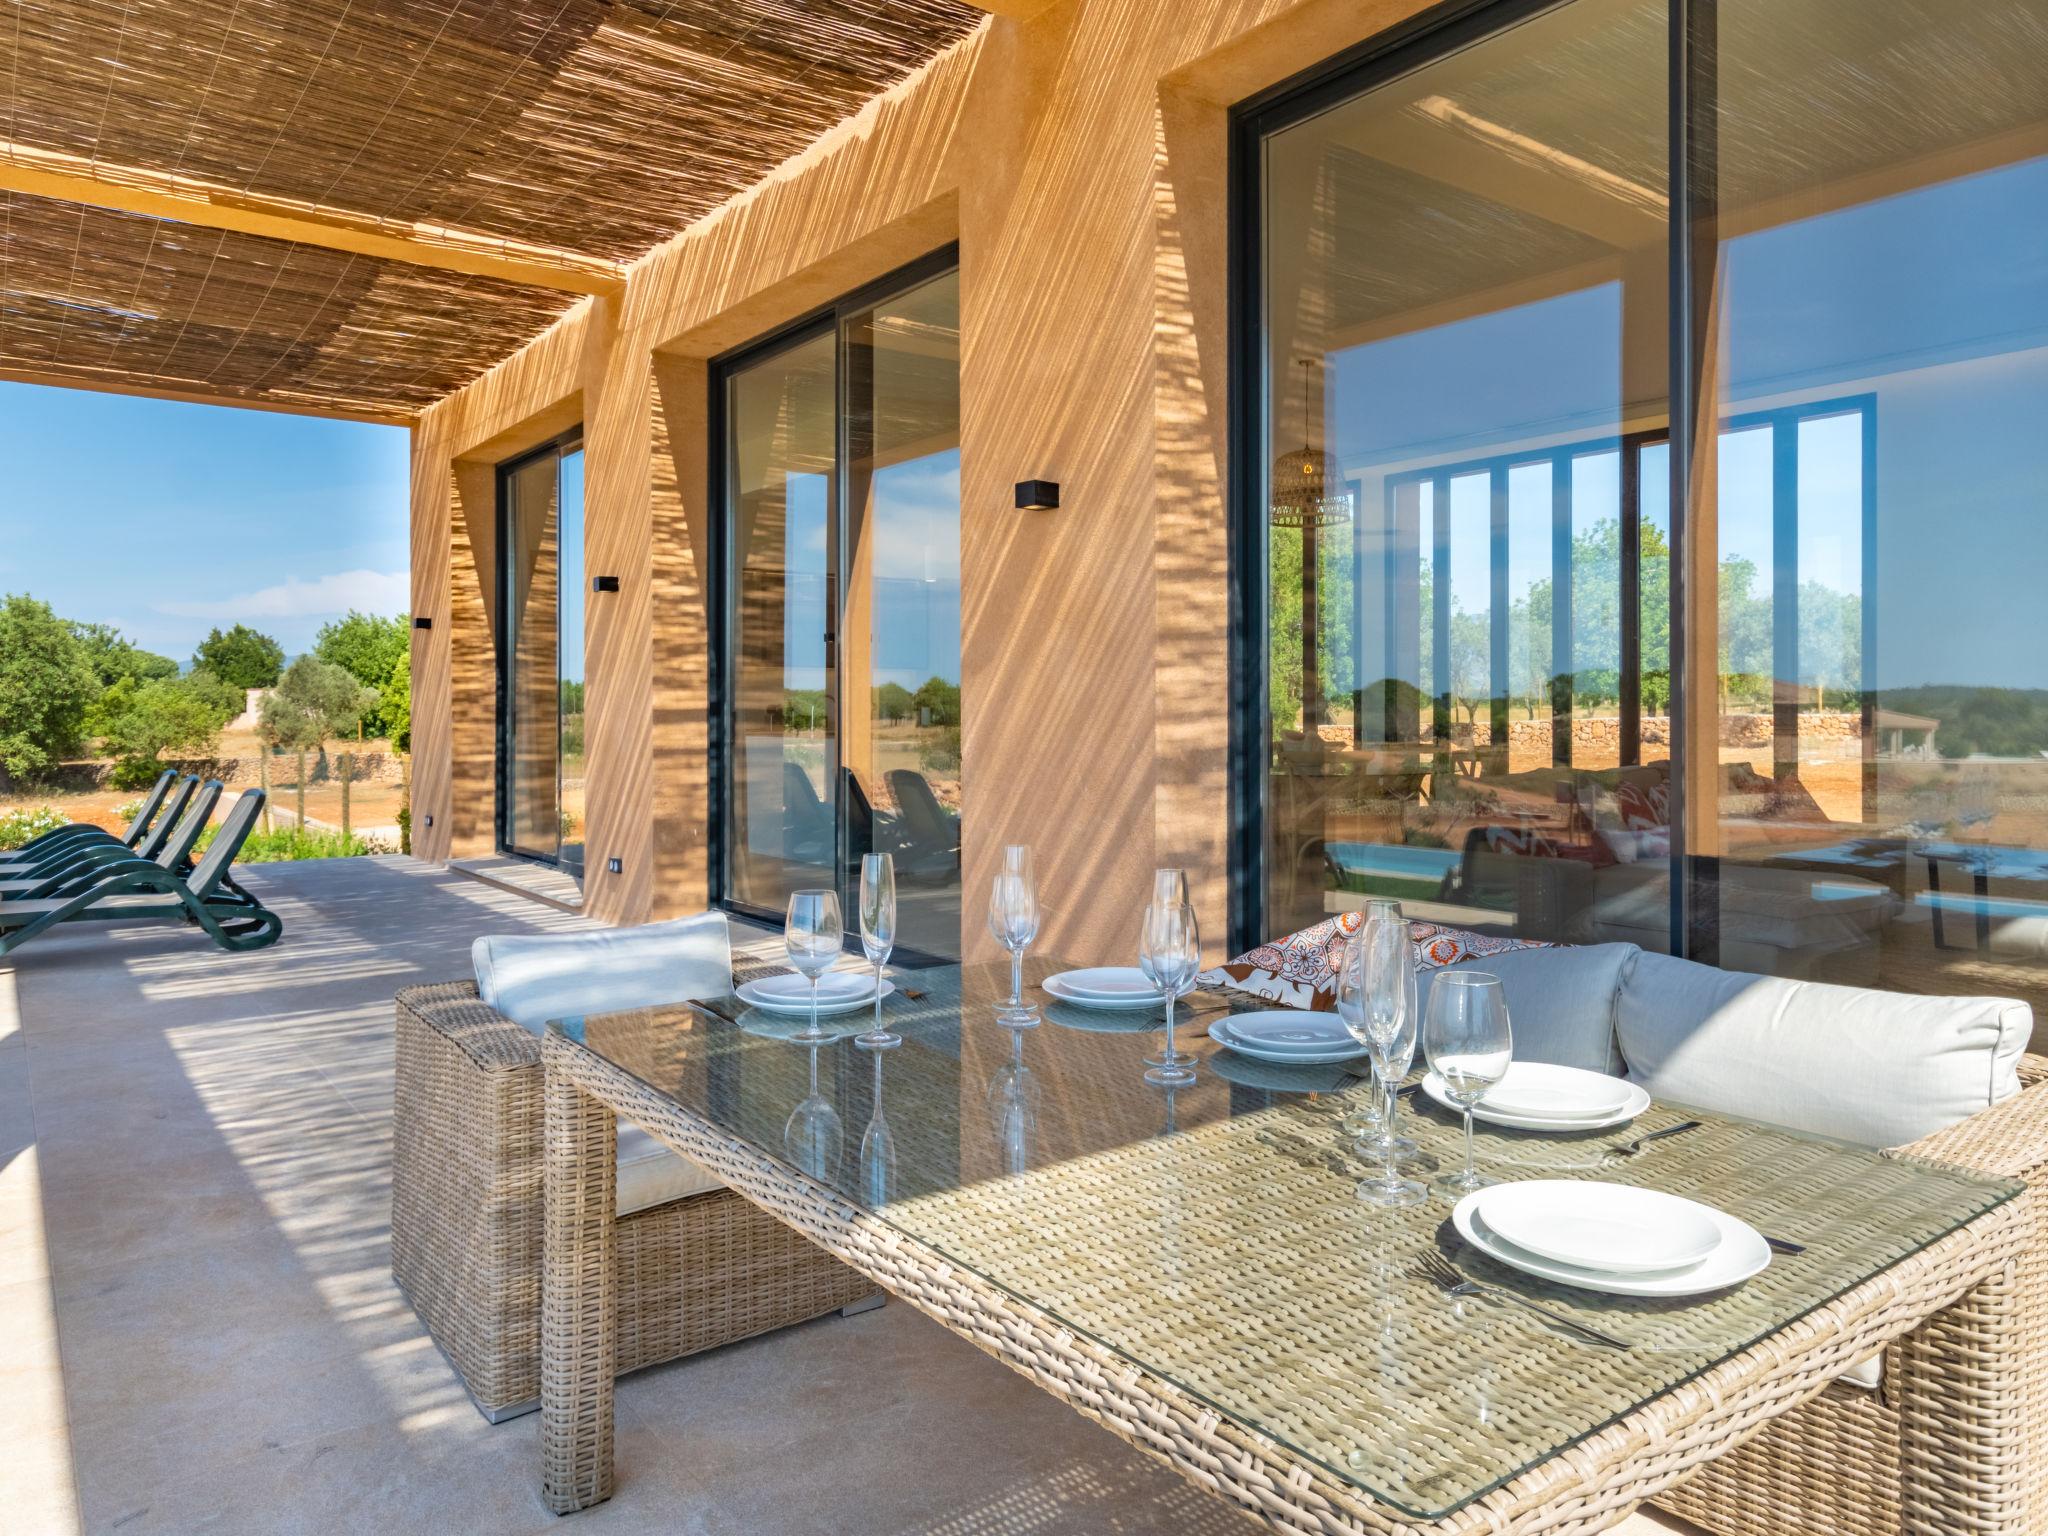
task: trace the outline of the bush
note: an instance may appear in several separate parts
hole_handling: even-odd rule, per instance
[[[107,690],[94,710],[95,722],[109,753],[118,759],[112,778],[114,787],[126,790],[147,787],[161,770],[161,755],[208,756],[217,748],[218,733],[224,722],[217,686],[205,681],[195,688],[191,678],[140,683],[125,679]]]
[[[99,692],[99,682],[85,649],[69,624],[57,617],[48,605],[25,595],[13,595],[0,602],[0,768],[16,780],[37,781],[81,743],[88,708]]]
[[[67,818],[51,807],[45,806],[33,809],[17,808],[0,811],[0,852],[18,849],[34,839],[68,825]]]
[[[380,840],[328,829],[293,826],[278,826],[269,831],[253,831],[245,841],[237,857],[239,863],[279,862],[388,854],[392,850]],[[219,829],[217,824],[207,827],[200,837],[197,851],[202,852],[210,846]]]

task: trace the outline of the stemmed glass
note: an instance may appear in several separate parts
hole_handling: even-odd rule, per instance
[[[1038,934],[1039,912],[1028,847],[1013,844],[1004,849],[1002,871],[994,878],[988,915],[989,930],[994,938],[1010,953],[1012,968],[1010,995],[997,1016],[999,1021],[1013,1027],[1026,1027],[1038,1023],[1037,1010],[1023,998],[1023,964],[1026,951]]]
[[[870,1209],[880,1210],[893,1197],[897,1175],[897,1160],[893,1137],[883,1110],[883,1057],[878,1050],[874,1057],[873,1106],[871,1118],[863,1136],[860,1149],[860,1166],[862,1195]]]
[[[823,973],[831,967],[841,953],[843,941],[843,919],[837,893],[830,890],[800,890],[790,896],[786,915],[785,946],[791,964],[811,981],[811,1013],[809,1027],[788,1037],[794,1042],[812,1044],[835,1038],[819,1024],[819,983]]]
[[[1019,1175],[1028,1170],[1037,1126],[1039,1093],[1035,1075],[1023,1062],[1023,1031],[1012,1031],[1012,1059],[992,1076],[987,1092],[992,1131],[1006,1172]]]
[[[1372,1092],[1356,1097],[1339,1124],[1344,1133],[1361,1142],[1377,1135],[1384,1126],[1383,1091],[1375,1073]],[[1363,922],[1368,923],[1376,917],[1400,918],[1400,904],[1396,899],[1370,898],[1363,909]],[[1359,1010],[1357,1018],[1346,1020],[1347,1026],[1362,1043],[1366,1037],[1358,1032],[1363,1020],[1363,990],[1354,990],[1351,996],[1353,1008]],[[1337,989],[1337,1007],[1341,1015],[1345,1005],[1345,993],[1340,983]],[[1358,942],[1360,937],[1354,936],[1345,949]]]
[[[1512,1032],[1502,986],[1497,976],[1482,972],[1444,971],[1434,977],[1423,1034],[1425,1056],[1443,1087],[1444,1095],[1464,1113],[1465,1159],[1463,1171],[1441,1177],[1438,1185],[1455,1196],[1486,1187],[1491,1181],[1478,1174],[1474,1164],[1473,1109],[1506,1074],[1512,1059]]]
[[[1381,1135],[1370,1145],[1381,1153],[1382,1171],[1378,1177],[1362,1181],[1357,1189],[1359,1199],[1385,1208],[1417,1204],[1428,1196],[1422,1183],[1402,1178],[1398,1171],[1401,1140],[1394,1132],[1395,1094],[1411,1063],[1416,1041],[1412,979],[1413,957],[1406,922],[1380,915],[1367,922],[1362,933],[1346,953],[1339,988],[1340,1001],[1348,991],[1357,995],[1338,1010],[1349,1031],[1368,1047],[1385,1096]]]
[[[808,1095],[794,1109],[785,1127],[784,1144],[791,1161],[804,1172],[823,1183],[830,1184],[836,1180],[843,1151],[843,1124],[833,1104],[820,1093],[818,1083],[819,1065],[817,1044],[809,1049],[810,1086]]]
[[[885,853],[866,853],[862,858],[859,897],[859,923],[864,954],[875,967],[874,1023],[871,1030],[856,1037],[855,1045],[877,1051],[900,1045],[901,1036],[883,1028],[881,1019],[882,993],[886,962],[892,950],[897,926],[897,907],[892,855]]]
[[[1194,1057],[1177,1050],[1175,1039],[1175,1010],[1178,997],[1192,988],[1200,967],[1200,945],[1197,919],[1191,903],[1153,902],[1147,906],[1141,923],[1140,964],[1145,976],[1165,995],[1165,1039],[1162,1051],[1147,1058],[1146,1082],[1161,1086],[1182,1086],[1194,1082]]]

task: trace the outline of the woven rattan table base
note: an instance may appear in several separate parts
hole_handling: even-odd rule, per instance
[[[1821,1390],[1848,1365],[1910,1332],[1911,1344],[1894,1352],[1899,1391],[1949,1427],[1906,1449],[1902,1501],[1908,1509],[1953,1509],[1941,1531],[2016,1536],[2023,1529],[2009,1464],[2020,1442],[2011,1411],[2019,1353],[2005,1346],[2016,1314],[2016,1265],[2032,1224],[2027,1197],[2001,1205],[1813,1312],[1438,1520],[1417,1521],[1218,1411],[713,1125],[575,1042],[552,1033],[544,1044],[547,1120],[542,1409],[543,1498],[563,1513],[602,1501],[612,1493],[612,1326],[617,1284],[611,1202],[614,1113],[629,1117],[829,1252],[1195,1483],[1282,1531],[1332,1533],[1574,1533],[1601,1530]]]

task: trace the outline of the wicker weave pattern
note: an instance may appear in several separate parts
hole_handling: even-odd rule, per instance
[[[2010,1415],[1998,1406],[2015,1395],[2018,1356],[2009,1346],[1962,1359],[1963,1340],[2010,1340],[2019,1257],[2034,1233],[2025,1201],[2009,1201],[1688,1382],[1661,1395],[1440,1521],[1401,1517],[1322,1466],[1293,1454],[917,1241],[730,1135],[564,1037],[549,1036],[542,1052],[556,1090],[589,1093],[654,1132],[840,1257],[1124,1438],[1280,1529],[1307,1532],[1589,1532],[1604,1528],[1823,1389],[1841,1369],[1950,1306],[1954,1314],[1931,1334],[1927,1361],[1905,1370],[1911,1389],[1967,1370],[1975,1384],[1933,1398],[1932,1454],[1910,1457],[1901,1474],[1908,1506],[1949,1510],[1948,1486],[1961,1477],[1978,1492],[1949,1530],[2016,1533],[2020,1528]],[[551,1375],[544,1400],[548,1487],[596,1489],[604,1477],[573,1458],[594,1454],[609,1465],[609,1447],[577,1429],[593,1422],[586,1396],[609,1394],[609,1377],[599,1370]],[[605,1175],[573,1138],[564,1136],[546,1149],[552,1177],[566,1189]],[[602,1261],[586,1258],[558,1273],[600,1274]],[[1191,1331],[1204,1326],[1198,1305],[1183,1317]],[[602,1331],[606,1320],[585,1315],[582,1329]]]
[[[412,988],[397,997],[392,1241],[394,1275],[483,1412],[498,1418],[538,1403],[543,1217],[541,1148],[543,1115],[539,1041],[479,1000],[473,983]],[[873,1294],[867,1281],[731,1191],[717,1190],[630,1214],[617,1221],[616,1366],[621,1373],[659,1364],[837,1310]]]

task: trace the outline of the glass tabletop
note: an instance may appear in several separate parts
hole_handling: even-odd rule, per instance
[[[1034,958],[1026,970],[1043,1022],[1021,1031],[996,1022],[1008,965],[899,972],[879,1015],[904,1043],[884,1052],[855,1046],[874,1009],[825,1020],[836,1039],[810,1047],[787,1039],[808,1020],[750,1009],[737,998],[559,1021],[550,1025],[740,1142],[798,1169],[949,1259],[1412,1518],[1438,1519],[1841,1294],[2019,1192],[2019,1185],[1659,1104],[1622,1131],[1553,1136],[1479,1127],[1478,1160],[1491,1178],[1606,1178],[1702,1199],[1806,1249],[1739,1286],[1688,1301],[1613,1298],[1541,1281],[1489,1261],[1456,1236],[1447,1197],[1391,1212],[1361,1204],[1353,1190],[1365,1172],[1342,1123],[1365,1096],[1351,1066],[1275,1067],[1216,1047],[1204,1031],[1219,1013],[1271,1006],[1242,994],[1201,993],[1183,1002],[1180,1047],[1201,1057],[1192,1086],[1150,1086],[1142,1058],[1158,1050],[1160,1015],[1095,1012],[1056,1002],[1037,985],[1062,965]],[[1430,1251],[1448,1254],[1469,1278],[1508,1288],[1626,1340],[1628,1350],[1597,1349],[1511,1305],[1447,1297],[1419,1269]],[[1459,1123],[1421,1095],[1404,1096],[1399,1114],[1429,1167],[1462,1155]],[[1706,1123],[1616,1167],[1601,1156],[1611,1144],[1691,1117]]]

